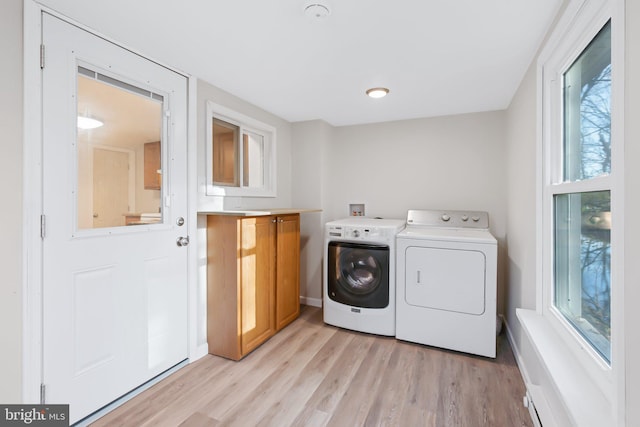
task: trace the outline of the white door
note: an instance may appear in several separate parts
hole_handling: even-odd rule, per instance
[[[187,78],[46,13],[43,17],[43,43],[45,47],[45,62],[43,72],[43,211],[45,222],[43,245],[43,378],[46,403],[70,403],[71,423],[81,419],[187,358],[187,248],[176,243],[179,237],[186,236],[187,224],[178,218],[187,218],[186,162]],[[134,151],[137,170],[131,172],[129,186],[135,191],[134,204],[121,214],[149,213],[152,223],[126,226],[95,225],[91,218],[96,196],[92,158],[93,144],[115,146]],[[145,190],[143,180],[143,143],[159,140],[161,144],[161,189]],[[80,129],[77,125],[77,115],[99,119],[104,125],[94,129]],[[122,185],[105,180],[100,186]]]

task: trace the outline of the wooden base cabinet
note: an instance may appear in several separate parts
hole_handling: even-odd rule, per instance
[[[299,214],[293,215],[285,215],[277,217],[276,221],[276,239],[277,243],[276,262],[276,330],[280,330],[298,317],[300,312],[300,290],[299,286],[300,280],[300,229]]]
[[[207,319],[209,353],[235,360],[239,360],[296,318],[299,314],[299,214],[292,215],[248,217],[220,215],[209,215],[207,222]]]

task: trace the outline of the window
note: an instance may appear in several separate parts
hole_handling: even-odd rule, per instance
[[[554,196],[555,214],[554,305],[571,325],[575,328],[608,363],[610,362],[610,342],[611,316],[610,309],[611,261],[610,234],[611,230],[610,191],[595,192],[560,194]]]
[[[624,417],[625,400],[624,277],[624,217],[623,213],[624,161],[624,10],[618,7],[620,3],[610,0],[570,0],[538,59],[540,131],[538,148],[537,261],[539,268],[536,311],[520,310],[519,318],[548,375],[549,384],[542,385],[539,391],[561,401],[563,407],[547,408],[552,413],[575,420],[576,425],[617,425]]]
[[[77,66],[77,124],[76,155],[77,159],[76,206],[76,228],[84,232],[97,229],[137,225],[148,225],[162,222],[161,202],[162,196],[162,147],[165,143],[163,112],[167,107],[163,96],[94,70],[87,64]],[[85,119],[94,119],[93,126],[86,125]]]
[[[208,127],[207,125],[207,195],[224,196],[238,196],[275,197],[276,170],[275,165],[275,128],[214,103],[208,101],[207,106]]]
[[[571,325],[608,364],[610,363],[611,345],[611,181],[607,179],[611,172],[611,26],[609,21],[562,75],[562,144],[551,143],[551,159],[556,158],[561,166],[560,174],[550,186],[548,197],[553,198],[554,215],[553,220],[554,235],[553,250],[553,305]]]
[[[616,314],[616,277],[621,277],[619,270],[622,266],[620,251],[616,250],[622,239],[619,193],[616,182],[621,176],[619,120],[616,114],[616,96],[622,83],[615,69],[621,54],[612,49],[612,38],[616,28],[606,0],[583,0],[572,2],[576,15],[566,21],[568,26],[541,58],[542,84],[542,186],[541,213],[542,313],[566,344],[566,357],[579,363],[593,382],[606,394],[613,393],[612,385],[622,368],[613,366],[620,360],[620,346],[616,344]]]

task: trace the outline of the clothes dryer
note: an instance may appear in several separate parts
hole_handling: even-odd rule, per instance
[[[389,336],[395,336],[395,279],[395,235],[405,227],[405,221],[397,219],[378,219],[362,217],[351,217],[329,222],[325,225],[325,251],[323,302],[324,323],[357,331]]]
[[[488,213],[484,212],[458,211],[433,211],[409,210],[407,218],[407,228],[397,235],[397,289],[396,312],[396,337],[402,340],[490,357],[496,357],[497,241],[489,231]]]

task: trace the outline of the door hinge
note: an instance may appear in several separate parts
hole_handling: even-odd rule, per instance
[[[41,405],[45,404],[46,392],[46,388],[45,384],[41,384],[40,389],[40,403]]]
[[[45,45],[43,44],[41,44],[40,49],[40,68],[43,69],[44,69],[45,65]]]
[[[46,234],[46,219],[45,215],[41,215],[40,218],[40,229],[41,227],[40,234],[42,239],[44,239]]]

